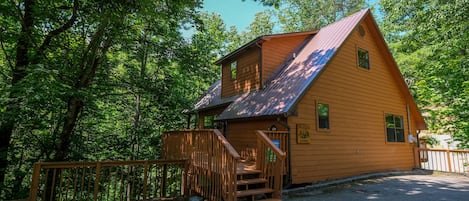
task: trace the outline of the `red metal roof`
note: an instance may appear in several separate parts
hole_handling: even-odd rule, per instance
[[[323,28],[312,38],[307,43],[297,54],[296,58],[282,69],[266,84],[264,89],[247,93],[236,98],[217,118],[218,120],[277,115],[288,114],[294,107],[309,87],[331,60],[341,46],[359,23],[369,14],[369,10],[365,9]]]

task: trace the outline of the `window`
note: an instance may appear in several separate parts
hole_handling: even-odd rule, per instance
[[[237,73],[237,61],[233,61],[235,62],[232,62],[230,68],[231,66],[231,77],[232,79],[236,79]]]
[[[215,128],[214,117],[215,116],[204,116],[204,128],[208,129]]]
[[[403,125],[403,117],[398,115],[387,114],[385,115],[386,125],[387,141],[390,142],[405,142],[405,139]]]
[[[319,103],[317,107],[318,121],[318,128],[321,129],[328,129],[330,128],[329,121],[329,106],[330,105],[326,104]]]
[[[369,70],[370,68],[369,58],[369,54],[367,50],[362,49],[358,48],[358,66],[362,68],[367,69]]]

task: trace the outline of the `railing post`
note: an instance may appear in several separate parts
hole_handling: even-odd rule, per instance
[[[39,184],[40,175],[41,165],[40,163],[35,163],[34,166],[34,170],[33,170],[31,186],[30,190],[29,199],[31,201],[37,200],[37,195]]]
[[[450,172],[452,172],[452,168],[451,161],[450,157],[451,157],[450,151],[448,148],[446,151],[447,160],[448,170]]]
[[[94,186],[94,194],[93,192],[94,200],[96,201],[98,198],[99,182],[100,176],[101,162],[97,162],[96,169],[96,174]]]
[[[164,164],[163,167],[163,179],[162,184],[161,197],[165,197],[166,196],[167,184],[166,186],[167,180],[167,164]]]
[[[414,164],[415,168],[421,168],[420,157],[420,153],[419,153],[420,151],[418,147],[414,147]]]
[[[188,197],[190,197],[190,190],[189,175],[188,173],[190,165],[190,159],[186,159],[183,165],[184,167],[184,172],[182,176],[182,192]]]
[[[147,188],[148,172],[148,168],[149,170],[148,165],[149,165],[147,160],[146,162],[145,160],[144,167],[144,172],[143,187],[143,199],[146,199],[147,192]]]

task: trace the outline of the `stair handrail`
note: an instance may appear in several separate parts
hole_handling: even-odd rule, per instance
[[[218,129],[194,129],[193,130],[175,131],[171,131],[165,132],[164,143],[164,153],[168,155],[164,158],[180,157],[189,159],[191,166],[191,187],[193,190],[209,200],[217,200],[236,201],[237,186],[236,184],[237,172],[237,168],[240,158],[239,154]],[[167,142],[174,142],[171,145]]]
[[[225,147],[229,152],[232,157],[239,160],[241,158],[240,155],[231,144],[222,134],[219,129],[214,129],[213,132],[217,135],[218,139]]]
[[[286,157],[286,154],[276,146],[268,136],[261,130],[257,130],[257,148],[256,165],[257,169],[262,170],[262,175],[268,182],[268,186],[274,190],[272,197],[275,198],[281,198],[281,195],[283,183],[283,175],[284,161]]]
[[[218,129],[202,129],[198,130],[193,130],[191,134],[195,135],[193,139],[193,148],[194,152],[200,151],[205,152],[198,156],[196,152],[192,159],[195,166],[198,166],[194,169],[199,176],[202,175],[210,180],[204,181],[200,180],[194,184],[199,190],[203,197],[214,201],[219,200],[236,201],[237,181],[237,168],[240,158],[239,154],[229,142],[221,133]],[[200,164],[200,160],[204,160],[204,154],[206,154],[207,165]]]

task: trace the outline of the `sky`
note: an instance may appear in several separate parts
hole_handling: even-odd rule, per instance
[[[224,21],[228,28],[233,25],[237,27],[239,31],[245,30],[254,19],[255,14],[258,12],[271,8],[271,7],[264,6],[258,2],[254,2],[253,0],[244,0],[246,1],[238,0],[203,0],[203,10],[205,11],[219,13]],[[371,5],[377,4],[380,0],[366,0]],[[372,13],[375,15],[377,13]]]
[[[219,13],[227,26],[227,28],[234,25],[239,29],[237,30],[242,30],[246,29],[253,20],[256,13],[268,9],[269,7],[264,6],[258,2],[254,2],[253,0],[244,0],[246,1],[238,0],[204,0],[203,4],[204,6],[203,10],[210,12]]]

